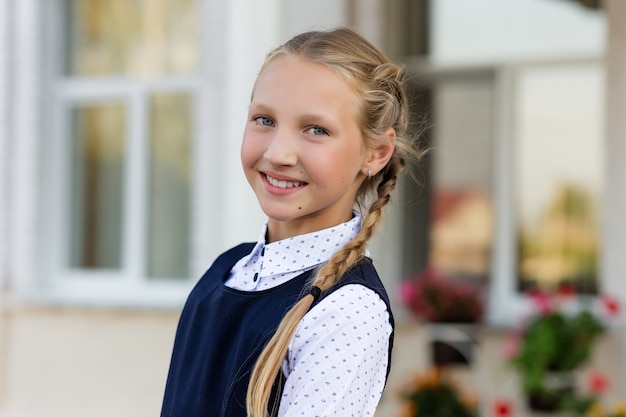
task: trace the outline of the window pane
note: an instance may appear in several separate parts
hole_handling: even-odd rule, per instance
[[[192,130],[191,117],[192,105],[191,98],[185,94],[163,94],[153,96],[150,103],[151,126],[150,131],[150,176],[148,214],[148,276],[155,278],[187,278],[189,273],[190,205],[190,149]]]
[[[434,94],[434,130],[432,196],[429,261],[432,266],[454,277],[487,280],[490,272],[492,236],[492,205],[491,170],[493,104],[491,83],[485,81],[470,80],[441,83],[437,85]]]
[[[197,13],[195,0],[66,0],[68,4],[69,19],[67,32],[69,50],[67,55],[66,74],[82,76],[123,75],[155,75],[189,73],[195,70],[198,58]]]
[[[125,157],[124,140],[126,117],[123,105],[84,107],[76,109],[72,112],[73,130],[71,172],[70,266],[76,268],[121,268],[121,244],[124,162]]]
[[[603,76],[599,65],[582,65],[526,69],[522,72],[517,85],[519,95],[517,119],[518,133],[515,152],[517,169],[518,241],[520,289],[535,285],[550,290],[563,283],[573,283],[580,292],[595,292],[597,288],[599,204],[602,184]]]

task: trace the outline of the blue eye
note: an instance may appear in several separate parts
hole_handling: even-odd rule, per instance
[[[268,117],[264,116],[258,116],[254,118],[254,120],[255,122],[263,126],[272,127],[274,126],[274,124],[273,120]]]
[[[312,126],[314,127],[309,128],[309,132],[312,134],[316,136],[319,136],[328,135],[328,131],[325,129],[321,127],[317,126]]]

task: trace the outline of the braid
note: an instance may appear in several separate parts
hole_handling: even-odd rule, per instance
[[[399,175],[409,159],[419,160],[420,155],[405,135],[408,123],[408,105],[402,86],[405,74],[403,69],[393,64],[375,47],[359,35],[348,29],[339,29],[328,32],[308,32],[297,36],[269,54],[261,71],[274,59],[281,56],[294,55],[311,61],[325,64],[336,71],[353,89],[359,98],[360,120],[362,134],[366,147],[374,149],[389,138],[384,133],[391,127],[395,133],[395,146],[390,161],[375,176],[362,182],[357,193],[358,207],[366,207],[365,200],[373,194],[372,202],[362,220],[361,230],[353,239],[332,255],[328,262],[318,269],[311,284],[324,292],[338,283],[348,270],[363,258],[368,243],[382,219],[385,206],[389,203]],[[250,379],[246,400],[247,412],[249,417],[266,417],[269,409],[272,416],[276,410],[277,404],[269,404],[273,386],[276,381],[290,344],[298,325],[315,301],[313,295],[307,294],[298,301],[284,317],[275,333],[263,350],[254,368]]]
[[[404,161],[400,158],[391,161],[381,172],[381,179],[376,189],[378,196],[373,202],[367,214],[362,221],[362,226],[360,231],[356,236],[333,255],[328,262],[319,269],[313,282],[313,285],[318,287],[324,291],[336,284],[344,274],[364,256],[367,243],[370,240],[383,217],[383,213],[384,207],[391,201],[391,193],[395,187],[397,181],[397,177],[404,167]]]

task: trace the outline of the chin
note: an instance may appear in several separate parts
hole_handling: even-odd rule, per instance
[[[279,213],[268,211],[264,211],[264,212],[268,218],[274,221],[279,222],[287,222],[293,220],[298,217],[301,217],[299,216],[294,216],[293,214],[289,214]]]

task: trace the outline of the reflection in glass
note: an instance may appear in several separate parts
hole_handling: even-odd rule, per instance
[[[429,262],[432,266],[450,276],[481,281],[487,280],[490,272],[492,237],[492,190],[491,186],[492,170],[491,158],[492,152],[493,99],[491,83],[474,80],[438,83],[434,96],[434,115],[435,137],[432,156],[433,160],[432,197]]]
[[[198,35],[197,18],[198,14],[195,0],[64,0],[68,3],[65,9],[69,11],[67,31],[69,51],[67,55],[66,74],[77,76],[188,74],[196,69],[198,57]]]
[[[161,94],[153,96],[150,102],[150,151],[148,217],[148,247],[147,262],[148,276],[154,278],[185,278],[189,275],[190,213],[190,150],[192,130],[191,119],[192,102],[188,94]]]
[[[602,92],[603,78],[601,68],[594,64],[525,69],[520,75],[517,87],[519,92],[516,118],[518,129],[515,153],[517,172],[518,229],[519,285],[521,290],[536,287],[551,291],[564,284],[572,284],[578,292],[593,293],[597,291],[598,271],[598,245],[599,203],[602,180],[602,123],[603,105]]]
[[[77,108],[73,112],[73,130],[71,172],[70,266],[76,268],[121,268],[121,242],[124,164],[125,155],[124,140],[126,117],[123,105],[99,106]]]

